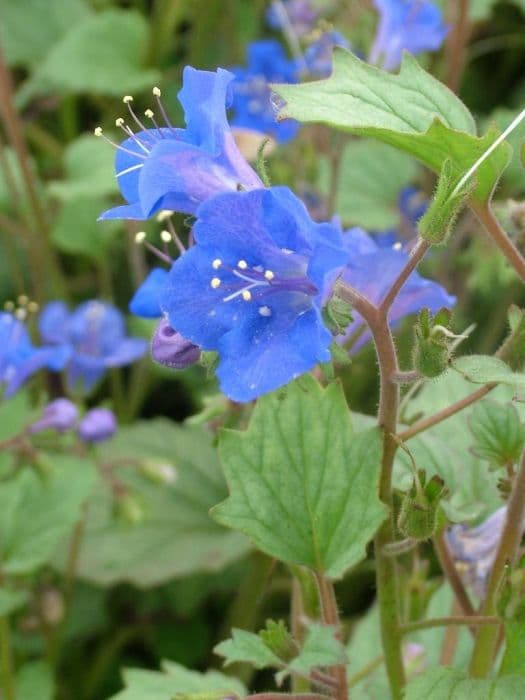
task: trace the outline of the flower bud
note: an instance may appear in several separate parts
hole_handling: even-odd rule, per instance
[[[167,319],[163,318],[159,323],[156,329],[152,340],[151,351],[154,361],[162,365],[175,369],[184,369],[196,363],[200,357],[200,348],[184,338],[170,326]]]
[[[423,377],[435,378],[446,370],[450,362],[452,349],[450,339],[455,337],[448,329],[451,318],[449,309],[442,309],[433,317],[428,309],[421,309],[415,329],[415,345],[413,357],[414,367]]]
[[[145,460],[141,465],[141,471],[144,476],[152,481],[152,482],[163,485],[169,485],[174,484],[178,476],[176,467],[174,465],[164,462],[153,460]]]
[[[83,442],[90,443],[96,443],[104,441],[110,438],[117,431],[117,424],[115,416],[109,409],[101,408],[96,408],[87,412],[77,427],[77,432],[79,437]]]
[[[286,624],[281,619],[278,623],[272,620],[266,620],[266,629],[259,631],[259,636],[270,650],[283,661],[288,662],[298,655],[298,648],[297,644],[287,628]]]
[[[404,536],[419,541],[431,538],[436,530],[437,522],[438,508],[441,500],[446,493],[446,489],[441,478],[435,475],[425,485],[425,473],[421,469],[415,476],[413,484],[405,496],[401,508],[398,519],[398,527]]]
[[[42,417],[28,428],[30,433],[36,433],[48,429],[55,430],[60,433],[64,432],[74,427],[78,416],[78,410],[76,404],[65,398],[59,398],[49,403],[44,409],[42,413]]]

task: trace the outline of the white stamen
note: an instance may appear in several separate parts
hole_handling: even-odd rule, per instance
[[[116,143],[103,134],[103,129],[99,126],[94,129],[94,135],[97,137],[101,137],[112,146],[116,149],[129,154],[137,158],[144,159],[146,158],[146,156],[126,148]]]
[[[213,289],[217,289],[221,284],[221,280],[217,277],[215,277],[211,279],[210,284]]]
[[[248,265],[246,261],[244,260],[239,260],[237,264],[238,267],[243,270],[247,269]]]
[[[39,309],[40,308],[38,303],[33,301],[32,301],[28,304],[27,308],[30,313],[36,313]]]
[[[174,211],[172,210],[161,210],[156,217],[157,222],[162,222],[168,219],[173,215]]]
[[[23,321],[26,319],[27,315],[27,310],[23,308],[18,308],[14,313],[15,316],[18,320]]]
[[[271,309],[267,306],[263,306],[259,307],[259,314],[264,317],[270,317],[272,313]]]
[[[242,291],[242,297],[244,301],[250,301],[252,298],[251,292],[248,290],[246,289]]]
[[[158,87],[154,87],[152,90],[153,95],[156,97],[161,97],[161,91]]]
[[[213,269],[219,269],[219,268],[222,264],[222,260],[218,258],[214,260],[213,259],[212,265]]]
[[[115,125],[120,128],[123,128],[125,124],[125,122],[124,118],[120,117],[115,120]]]
[[[103,135],[103,132],[102,127],[98,126],[94,129],[94,135],[97,137],[99,137]]]
[[[275,276],[272,270],[266,270],[264,274],[265,279],[269,281],[273,280]]]
[[[135,170],[139,169],[143,167],[142,163],[135,165],[127,168],[115,174],[117,178],[127,174]]]
[[[27,295],[23,294],[18,296],[17,300],[20,306],[26,306],[29,300],[29,298]]]
[[[162,230],[160,234],[161,239],[164,243],[168,243],[172,242],[172,236],[170,232],[166,230]]]
[[[133,97],[131,95],[127,95],[125,96],[124,96],[122,101],[123,101],[124,104],[128,104],[133,101]]]
[[[161,114],[167,126],[168,127],[173,130],[173,126],[170,121],[168,116],[160,99],[161,95],[161,91],[158,87],[154,87],[152,91],[155,97]]]
[[[144,113],[145,116],[150,119],[153,119],[154,115],[154,112],[150,109],[146,109]]]
[[[135,242],[138,244],[140,244],[144,242],[146,238],[146,232],[142,231],[135,233]]]

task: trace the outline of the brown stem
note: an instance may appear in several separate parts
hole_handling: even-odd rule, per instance
[[[454,8],[452,23],[453,28],[448,38],[447,47],[448,68],[446,82],[449,88],[455,92],[457,92],[461,84],[462,75],[465,63],[467,47],[470,33],[469,15],[469,0],[454,0],[448,5]]]
[[[481,613],[487,616],[495,614],[499,590],[505,575],[506,567],[514,565],[518,557],[522,534],[522,525],[525,519],[525,451],[521,459],[519,472],[516,477],[511,496],[507,508],[506,521],[489,579],[485,599],[481,608]],[[488,675],[492,666],[500,632],[497,627],[482,629],[478,635],[473,652],[470,668],[471,675],[475,677],[484,677]]]
[[[386,316],[388,311],[394,302],[402,288],[410,276],[431,246],[425,239],[419,239],[417,243],[412,250],[409,259],[404,267],[399,274],[383,300],[379,306],[379,311]]]
[[[441,647],[441,651],[439,665],[444,666],[451,666],[454,660],[458,642],[460,630],[457,626],[450,626],[446,628]],[[461,608],[457,600],[454,599],[452,607],[452,616],[458,616],[461,612]]]
[[[479,220],[483,225],[495,243],[507,259],[510,264],[512,265],[522,281],[525,281],[525,260],[520,253],[501,226],[494,214],[488,202],[482,203],[472,203],[471,207]]]
[[[334,589],[332,582],[321,572],[316,572],[315,578],[318,587],[322,618],[325,624],[335,627],[337,637],[341,640],[341,627]],[[337,687],[335,690],[335,697],[339,700],[348,700],[348,694],[346,667],[343,663],[331,668],[333,677],[337,682]]]
[[[475,616],[475,610],[472,604],[457,570],[453,559],[447,546],[443,533],[440,533],[434,537],[434,547],[441,567],[455,595],[455,597],[464,615],[471,616]]]

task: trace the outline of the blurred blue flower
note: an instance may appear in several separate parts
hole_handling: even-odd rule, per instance
[[[5,389],[4,396],[8,397],[14,394],[28,378],[39,370],[45,368],[55,371],[63,369],[71,354],[70,348],[66,345],[61,344],[54,347],[33,347],[27,329],[23,322],[7,312],[0,312],[0,387]]]
[[[183,73],[183,86],[179,94],[179,100],[184,110],[186,129],[173,128],[169,122],[163,107],[159,100],[159,108],[168,126],[142,130],[126,138],[116,152],[116,174],[121,192],[128,204],[111,209],[102,214],[101,219],[147,219],[160,210],[172,210],[194,214],[200,203],[217,193],[230,190],[259,188],[263,184],[238,150],[226,116],[226,108],[234,75],[220,68],[215,73],[186,67]],[[116,120],[125,129],[124,121]],[[125,98],[130,109],[130,98]],[[132,117],[140,123],[133,111]]]
[[[39,319],[39,330],[44,341],[51,344],[69,345],[71,356],[67,368],[67,382],[71,390],[88,393],[103,376],[109,368],[130,364],[142,356],[147,351],[147,342],[139,338],[126,337],[124,319],[120,311],[111,305],[97,300],[91,300],[80,305],[71,313],[63,302],[57,301],[48,303],[44,308]]]
[[[434,51],[440,48],[449,30],[448,26],[443,23],[441,10],[433,3],[428,0],[374,0],[374,4],[380,14],[379,25],[369,59],[371,64],[380,64],[386,70],[396,69],[401,64],[403,49],[415,55],[427,51]]]
[[[117,421],[115,415],[109,409],[101,408],[97,408],[89,410],[79,423],[77,429],[77,434],[82,441],[88,443],[98,443],[106,440],[113,436],[117,429]]]
[[[200,207],[194,230],[196,245],[181,256],[174,264],[161,306],[168,315],[170,325],[202,349],[219,351],[219,363],[217,371],[223,392],[233,400],[244,402],[284,385],[316,364],[330,360],[331,335],[324,325],[321,315],[321,304],[325,287],[346,261],[340,230],[330,224],[317,224],[311,220],[302,202],[285,186],[242,193],[218,195]]]
[[[405,265],[409,257],[408,253],[402,250],[399,243],[390,248],[379,245],[373,238],[362,229],[354,228],[344,234],[344,244],[349,253],[349,261],[342,275],[341,279],[349,284],[376,305],[382,300]],[[413,272],[408,279],[391,308],[389,315],[390,324],[394,325],[407,315],[416,313],[423,308],[429,308],[433,313],[444,307],[452,307],[457,299],[448,293],[441,285],[423,277],[417,272]],[[364,321],[358,313],[353,312],[354,321],[348,328],[342,341],[348,338],[357,331],[364,329]],[[371,337],[369,331],[364,331],[351,349],[356,350],[367,342]]]
[[[65,398],[59,398],[52,401],[44,407],[41,418],[30,426],[29,432],[34,433],[51,429],[61,433],[71,429],[76,423],[78,416],[78,408],[73,402]]]
[[[283,0],[283,2],[272,2],[267,11],[267,20],[270,27],[279,30],[286,30],[286,24],[288,23],[295,34],[299,37],[309,33],[314,27],[320,13],[312,5],[312,0]]]
[[[463,523],[451,526],[445,533],[447,545],[459,571],[466,584],[471,586],[476,594],[480,597],[484,595],[489,575],[491,570],[504,528],[507,512],[507,506],[502,506],[479,525],[475,527],[471,527]],[[525,522],[522,526],[522,533],[525,529]]]
[[[133,315],[144,318],[159,318],[163,315],[160,306],[160,295],[167,282],[169,275],[168,270],[161,268],[153,268],[144,281],[137,290],[131,300],[129,306],[129,310]]]
[[[295,137],[300,125],[294,120],[276,121],[275,95],[273,95],[268,84],[273,83],[298,83],[298,67],[295,61],[287,58],[280,43],[274,40],[265,40],[250,43],[247,50],[248,67],[235,67],[231,69],[236,78],[232,85],[233,95],[232,107],[233,113],[232,126],[248,129],[272,136],[279,142],[284,143]]]
[[[308,46],[304,55],[305,61],[309,71],[312,75],[321,78],[329,77],[332,71],[332,63],[333,49],[337,46],[345,49],[350,50],[350,44],[344,36],[337,31],[333,30],[324,33],[316,40]]]

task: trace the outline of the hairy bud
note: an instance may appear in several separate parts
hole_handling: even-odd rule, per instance
[[[425,540],[432,537],[436,529],[439,504],[446,492],[446,488],[442,479],[435,475],[425,484],[425,471],[421,470],[414,476],[414,481],[410,489],[405,495],[398,518],[398,527],[404,536],[417,540]]]

